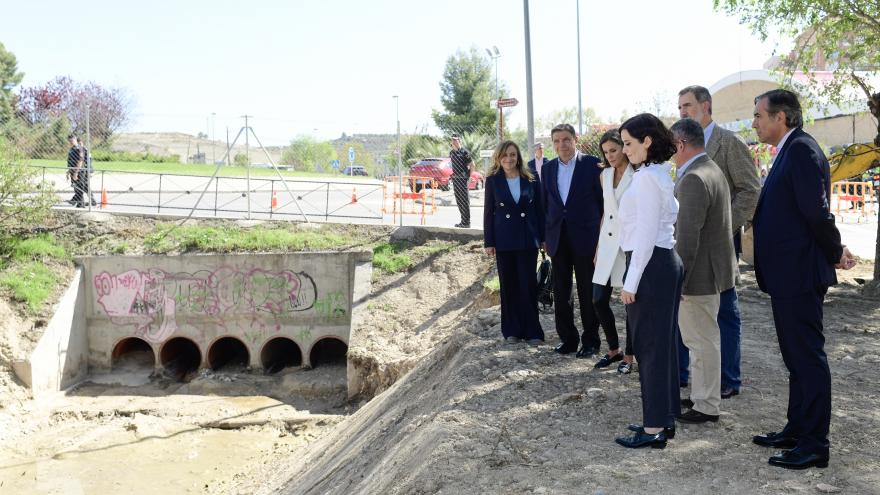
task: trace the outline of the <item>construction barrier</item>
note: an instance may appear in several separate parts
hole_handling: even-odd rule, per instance
[[[424,225],[426,216],[435,214],[437,210],[435,192],[439,186],[438,182],[434,179],[424,177],[408,176],[386,176],[384,181],[383,194],[383,205],[382,210],[383,214],[392,214],[392,223],[397,223],[397,215],[411,214],[420,215],[420,224]]]
[[[851,182],[844,181],[832,183],[832,200],[836,202],[835,209],[835,213],[838,217],[842,216],[841,210],[845,213],[849,213],[857,215],[859,222],[863,219],[867,220],[869,215],[876,215],[877,213],[875,190],[872,182]]]

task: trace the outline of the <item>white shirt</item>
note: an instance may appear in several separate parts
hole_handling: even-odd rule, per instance
[[[629,266],[623,287],[628,292],[635,294],[644,270],[651,258],[655,246],[670,249],[675,246],[674,229],[678,211],[678,203],[674,196],[674,186],[670,176],[671,163],[644,165],[634,174],[631,184],[621,199],[619,211],[620,227],[620,245],[624,252],[632,252]]]
[[[563,204],[567,203],[567,197],[570,190],[573,175],[576,163],[579,155],[579,151],[576,151],[571,160],[567,163],[560,158],[558,160],[557,187]]]
[[[676,176],[678,178],[682,177],[687,167],[694,161],[698,158],[708,154],[705,152],[701,152],[690,159],[683,165],[677,169]]]
[[[775,162],[779,155],[785,143],[789,137],[795,129],[792,129],[787,132],[776,146],[777,152],[777,153],[774,157],[772,164],[771,162],[771,166],[776,163]]]
[[[708,141],[710,140],[712,133],[716,125],[713,120],[712,122],[711,120],[710,124],[703,129],[704,139],[704,145],[708,145]]]

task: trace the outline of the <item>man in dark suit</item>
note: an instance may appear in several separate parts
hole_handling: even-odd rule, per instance
[[[776,89],[756,97],[753,125],[760,141],[777,147],[778,152],[761,193],[753,221],[755,267],[759,288],[770,295],[775,326],[783,360],[790,374],[787,423],[781,431],[755,436],[752,440],[758,445],[788,449],[768,459],[771,465],[793,469],[827,466],[829,458],[828,436],[831,416],[831,378],[824,347],[823,322],[823,300],[828,287],[837,283],[835,268],[850,269],[856,262],[844,245],[829,208],[830,188],[829,164],[816,141],[802,130],[802,111],[797,96],[789,90]]]
[[[558,157],[543,165],[541,182],[546,214],[546,249],[551,257],[556,329],[562,343],[554,349],[559,354],[568,354],[577,351],[577,357],[586,358],[597,354],[600,344],[598,330],[599,324],[592,303],[593,260],[596,250],[603,211],[603,201],[598,158],[582,154],[577,149],[577,136],[571,124],[560,124],[551,129],[551,138]],[[584,329],[582,337],[575,325],[571,295],[573,283],[573,272],[578,279],[577,290],[582,322]],[[578,351],[578,340],[583,344]]]
[[[528,162],[528,167],[535,176],[540,179],[542,175],[542,171],[543,167],[548,161],[543,154],[543,143],[538,142],[534,144],[534,151],[535,157]]]

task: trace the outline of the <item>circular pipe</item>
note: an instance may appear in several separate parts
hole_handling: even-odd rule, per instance
[[[262,365],[266,374],[273,374],[278,372],[287,367],[297,367],[302,365],[302,353],[298,345],[291,339],[284,337],[278,337],[272,339],[265,343],[261,351],[260,357]]]
[[[209,349],[207,363],[209,368],[216,371],[227,366],[240,367],[246,368],[250,362],[249,352],[245,344],[235,337],[223,337],[214,342]]]
[[[120,340],[114,347],[111,356],[111,369],[142,370],[140,369],[152,370],[155,366],[156,360],[154,350],[145,340],[135,337],[130,337]]]
[[[198,347],[192,340],[182,337],[177,337],[169,340],[163,345],[160,351],[160,363],[164,369],[179,381],[185,381],[188,375],[198,370],[202,360],[201,353]]]
[[[322,364],[328,364],[333,365],[346,363],[347,345],[342,341],[335,338],[329,337],[320,340],[314,344],[310,352],[310,364],[314,368]]]

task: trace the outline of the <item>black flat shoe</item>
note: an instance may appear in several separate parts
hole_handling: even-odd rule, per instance
[[[594,366],[595,369],[601,369],[605,368],[610,367],[613,363],[618,362],[623,360],[623,354],[619,352],[613,357],[608,354],[604,355]]]
[[[787,449],[791,449],[795,448],[798,442],[798,439],[785,433],[770,432],[764,435],[757,435],[753,437],[753,443],[760,446]]]
[[[670,427],[664,427],[664,432],[668,440],[674,439],[676,431],[675,427],[674,426]],[[631,424],[627,427],[630,431],[644,433],[644,427],[640,425],[635,424]]]
[[[733,397],[734,396],[739,395],[740,391],[731,387],[725,387],[723,386],[720,391],[721,398],[724,399],[728,399]]]
[[[689,409],[693,407],[694,403],[693,402],[690,398],[685,398],[687,399],[681,399],[680,403],[681,407]]]
[[[693,424],[698,424],[708,422],[717,422],[720,416],[716,415],[711,415],[700,412],[693,409],[691,409],[686,412],[676,416],[677,419],[681,422]]]
[[[594,356],[598,353],[598,349],[591,347],[582,346],[580,350],[577,352],[576,357],[579,358],[586,358]]]
[[[665,449],[667,442],[667,437],[664,431],[662,431],[656,434],[648,434],[643,431],[633,433],[633,435],[629,437],[619,437],[615,439],[616,443],[627,448],[641,448],[650,446],[651,448],[660,449]]]
[[[809,453],[803,452],[796,448],[792,450],[785,450],[769,458],[768,463],[771,465],[788,469],[803,470],[811,467],[824,468],[828,467],[829,458],[828,454]]]
[[[570,354],[576,352],[577,350],[576,346],[569,346],[563,343],[558,345],[554,348],[554,352],[565,355],[566,354]]]

